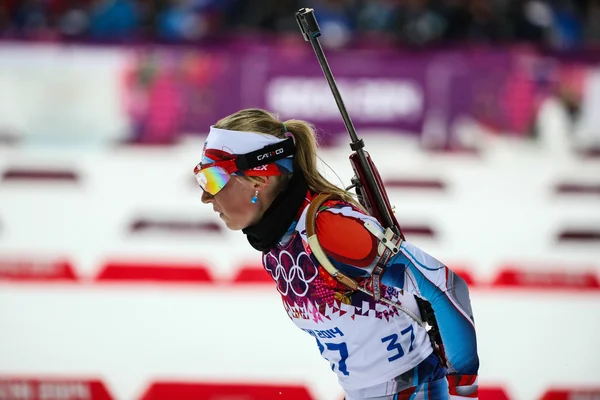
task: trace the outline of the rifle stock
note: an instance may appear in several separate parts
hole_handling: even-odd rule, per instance
[[[365,157],[369,166],[368,170],[363,169],[357,153],[352,153],[349,158],[357,180],[355,187],[359,201],[367,211],[371,215],[377,219],[386,228],[390,228],[404,240],[404,236],[396,219],[390,202],[382,180],[377,169],[368,152],[364,151]],[[371,174],[376,184],[380,189],[379,194],[383,203],[374,197],[378,194],[367,189],[367,183],[370,179],[365,175]],[[383,211],[379,208],[383,206]]]

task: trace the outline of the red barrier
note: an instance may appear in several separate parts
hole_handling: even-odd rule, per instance
[[[549,289],[596,290],[600,290],[600,283],[597,276],[594,272],[562,271],[549,271],[545,272],[538,269],[534,270],[530,269],[511,267],[507,267],[499,272],[495,279],[493,280],[492,285],[498,287],[520,287],[530,289]]]
[[[477,398],[480,400],[510,400],[510,398],[504,389],[499,387],[490,387],[480,386],[478,390],[479,397]]]
[[[427,237],[433,239],[436,237],[436,232],[432,227],[425,225],[416,225],[402,224],[402,232],[409,238],[413,236]]]
[[[139,234],[147,232],[160,232],[166,235],[180,234],[185,235],[191,234],[200,235],[211,235],[224,233],[224,225],[211,221],[193,221],[185,220],[183,221],[175,219],[169,220],[157,220],[150,218],[139,218],[132,221],[129,225],[129,232],[133,234]]]
[[[274,282],[271,276],[266,272],[264,268],[260,263],[256,265],[245,265],[238,269],[238,271],[232,280],[232,284],[273,284]]]
[[[444,181],[436,179],[429,179],[407,178],[390,178],[384,180],[384,184],[387,189],[391,190],[395,189],[410,190],[422,190],[437,191],[441,192],[445,191],[446,187],[446,183]]]
[[[600,277],[590,268],[586,271],[579,270],[569,271],[563,267],[561,271],[552,271],[544,272],[539,268],[511,265],[502,268],[489,285],[475,279],[468,268],[449,265],[450,269],[463,278],[470,287],[480,287],[484,289],[496,289],[509,288],[530,290],[593,291],[600,292]],[[212,274],[210,266],[200,263],[162,261],[164,262],[132,260],[133,261],[108,261],[93,280],[100,283],[111,282],[119,282],[131,284],[149,282],[160,284],[217,284]],[[63,259],[45,260],[5,256],[0,258],[0,281],[33,282],[49,283],[58,282],[81,282],[71,262]],[[271,285],[274,281],[259,263],[241,265],[231,279],[222,283],[236,285]]]
[[[600,183],[581,183],[566,182],[555,185],[555,193],[559,194],[578,195],[600,195]]]
[[[591,228],[589,229],[566,229],[560,232],[557,236],[557,241],[563,243],[565,242],[583,244],[600,243],[600,230]]]
[[[170,283],[213,283],[213,278],[208,267],[204,265],[192,264],[159,263],[153,262],[124,262],[115,261],[107,263],[98,275],[95,280],[105,282],[109,281],[118,282],[147,282]]]
[[[64,183],[74,184],[78,183],[79,177],[77,173],[73,171],[67,170],[52,169],[8,168],[2,175],[2,182],[25,182],[29,184],[36,182],[41,182]]]
[[[104,384],[98,380],[67,379],[61,378],[50,378],[46,379],[34,378],[4,377],[0,376],[0,399],[7,400],[112,400],[113,398],[109,393]]]
[[[540,400],[600,400],[600,387],[593,388],[569,388],[571,389],[563,388],[559,389],[555,388],[547,390]]]
[[[282,385],[268,385],[233,383],[223,383],[219,384],[203,383],[163,382],[152,383],[139,400],[195,400],[199,399],[208,400],[314,400],[307,388],[302,386]]]
[[[0,280],[34,282],[63,282],[68,281],[73,282],[78,280],[75,274],[72,264],[66,260],[47,260],[12,257],[7,257],[0,260]]]

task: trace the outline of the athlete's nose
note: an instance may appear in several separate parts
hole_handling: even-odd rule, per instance
[[[207,204],[213,201],[214,197],[214,196],[207,192],[203,190],[202,196],[201,197],[201,201],[205,204]]]

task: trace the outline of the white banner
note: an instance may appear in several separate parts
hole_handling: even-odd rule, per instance
[[[70,142],[111,141],[126,138],[130,131],[126,110],[123,80],[131,50],[122,49],[74,46],[2,44],[0,48],[0,136],[15,136],[22,140],[62,141],[66,139]]]

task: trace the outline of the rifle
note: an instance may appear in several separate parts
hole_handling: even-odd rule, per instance
[[[394,214],[386,191],[379,173],[369,154],[364,148],[364,141],[358,138],[356,131],[348,113],[318,38],[321,33],[312,8],[303,8],[295,13],[296,19],[305,40],[310,42],[333,95],[351,139],[350,147],[353,151],[349,158],[355,175],[351,180],[351,185],[345,190],[355,189],[359,203],[366,209],[369,214],[377,219],[386,231],[394,234],[402,240],[405,240],[400,226]],[[353,290],[360,290],[372,296],[378,301],[397,307],[426,329],[434,347],[443,364],[447,364],[437,323],[431,304],[427,301],[415,296],[421,315],[421,319],[402,306],[380,297],[379,288],[379,275],[369,288],[359,284],[351,278],[343,274],[329,262],[321,248],[313,228],[315,216],[310,211],[307,220],[307,230],[308,240],[315,255],[329,273],[341,283]],[[372,232],[395,253],[399,250],[388,244],[393,235]],[[317,203],[321,204],[325,201],[325,197]]]
[[[350,147],[355,152],[351,154],[350,159],[355,175],[351,181],[352,185],[345,189],[349,190],[355,188],[359,201],[371,215],[377,219],[384,227],[392,229],[394,233],[404,239],[401,229],[393,213],[389,199],[378,171],[369,154],[364,149],[364,141],[358,138],[356,131],[347,111],[328,63],[318,39],[321,33],[312,8],[302,8],[296,14],[296,19],[306,42],[310,41],[335,100],[351,139]]]

